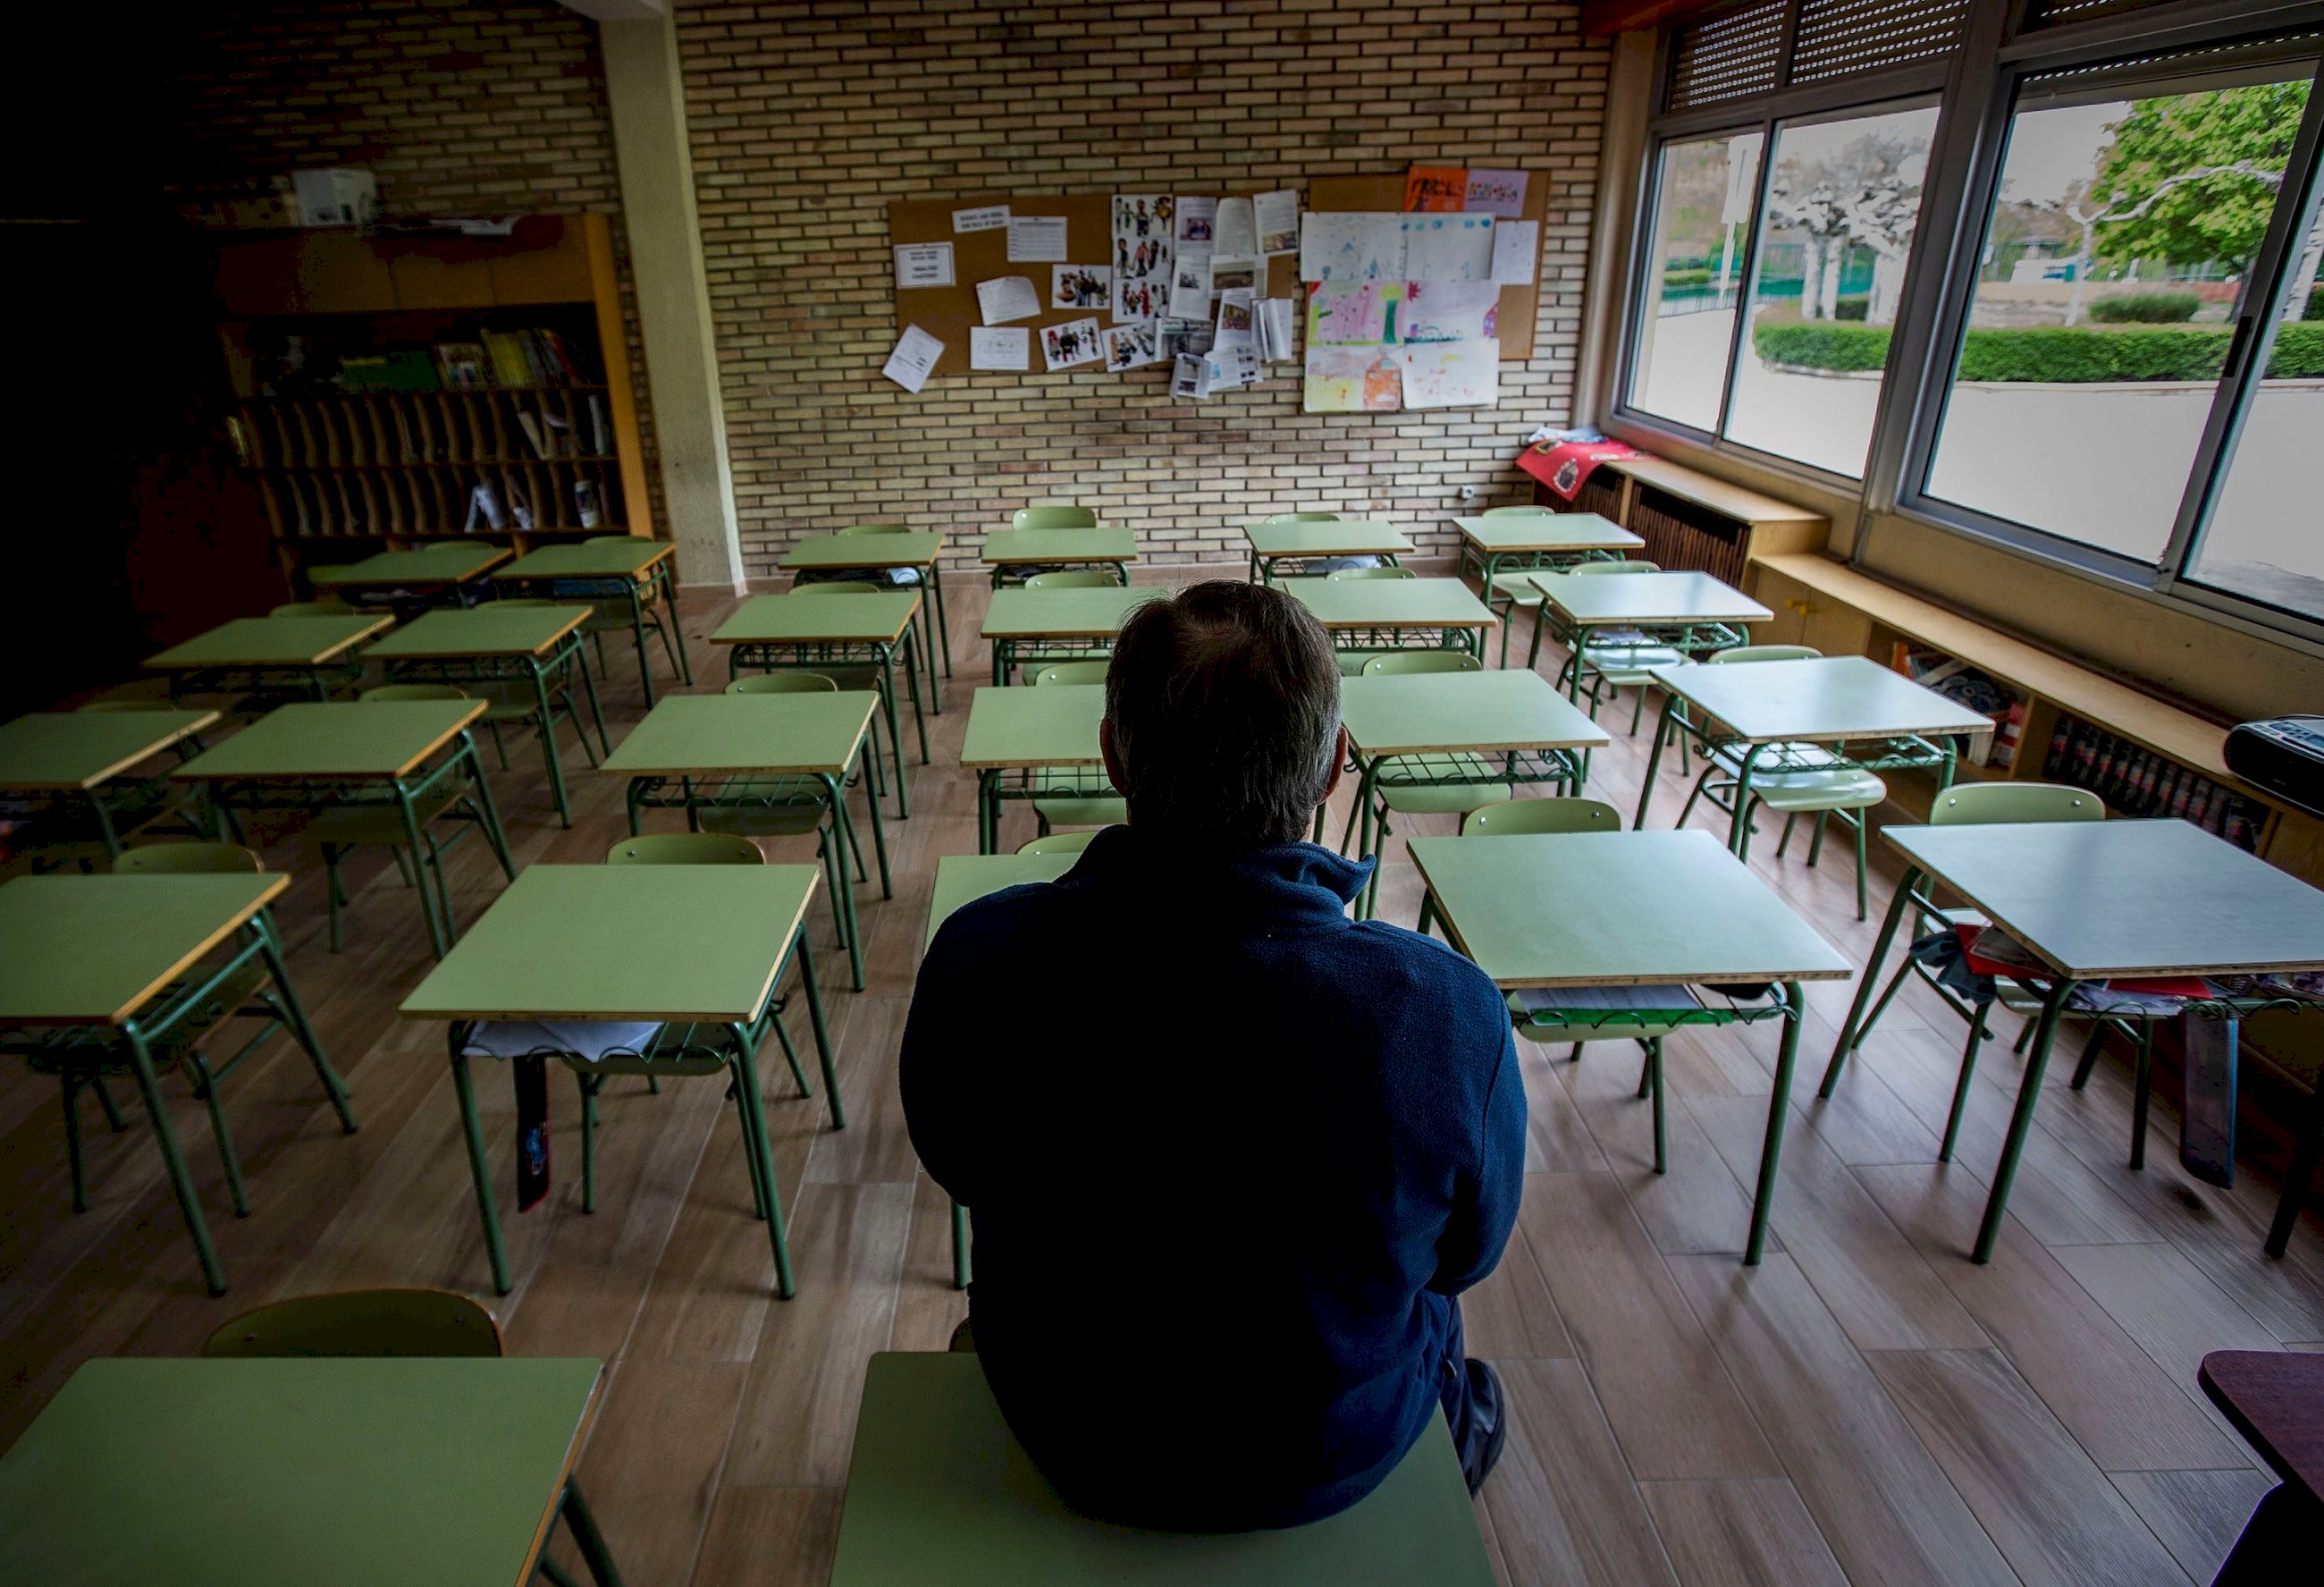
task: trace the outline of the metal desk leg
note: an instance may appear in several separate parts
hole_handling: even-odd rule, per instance
[[[2062,976],[2056,981],[2043,1004],[2034,1038],[2028,1051],[2021,1088],[2002,1156],[1994,1177],[1972,1258],[1978,1264],[1988,1262],[1997,1245],[2010,1194],[2039,1097],[2059,1019],[2077,983]]]
[[[1731,817],[1729,846],[1739,860],[1747,860],[1752,821],[1750,782],[1754,764],[1766,745],[1753,744],[1747,746],[1739,766],[1733,793],[1734,807]]]
[[[450,1060],[470,1163],[473,1181],[496,1293],[506,1296],[512,1287],[491,1173],[476,1106],[469,1065],[463,1050],[467,1027],[456,1021],[448,1028]]]
[[[554,804],[564,827],[569,829],[572,824],[555,730],[554,717],[544,668],[535,660],[531,669],[543,755]],[[576,714],[576,732],[586,737]]]
[[[227,1287],[192,1180],[161,1093],[146,1038],[136,1020],[124,1022],[121,1031],[129,1045],[133,1066],[183,1220],[195,1246],[208,1293],[213,1296],[224,1294]]]
[[[486,836],[509,881],[514,881],[516,873],[494,800],[471,731],[464,730],[462,736],[462,750],[472,772],[478,801],[484,813]]]
[[[986,769],[978,772],[978,804],[977,807],[979,854],[997,853],[997,832],[999,815],[998,781],[1002,773],[999,770]]]
[[[659,579],[669,624],[665,633],[665,648],[671,652],[679,678],[690,687],[692,683],[690,662],[680,624],[673,563],[665,563],[659,572]]]
[[[826,1087],[826,1095],[833,1130],[844,1128],[846,1121],[823,1007],[810,949],[803,928],[795,944],[799,962],[802,985],[808,1005],[812,1030],[816,1040],[819,1065]]]
[[[440,920],[431,890],[429,859],[410,787],[400,778],[395,784],[396,801],[410,850],[415,889],[419,893],[435,958],[442,960],[448,952],[448,926],[450,916],[448,899],[444,903]],[[447,887],[438,866],[435,874],[435,887]]]
[[[1780,1156],[1787,1118],[1788,1103],[1804,1013],[1804,997],[1799,983],[1792,983],[1782,987],[1785,1005],[1784,1029],[1775,1075],[1744,1265],[1756,1266],[1761,1260],[1778,1176]]]
[[[880,648],[881,676],[880,692],[887,720],[900,817],[909,818],[908,792],[895,697],[895,680],[892,650],[884,646]]]
[[[786,1220],[779,1200],[770,1149],[751,1027],[739,1022],[728,1027],[737,1046],[733,1066],[738,1103],[744,1115],[745,1149],[755,1160],[777,1271],[777,1294],[787,1300],[797,1293],[785,1226]],[[794,946],[804,952],[804,927]]]
[[[939,565],[933,560],[927,568],[926,578],[933,596],[945,676],[948,679],[954,675],[950,642],[948,616]]]
[[[262,909],[254,920],[265,962],[293,1035],[308,1054],[342,1124],[344,1133],[354,1134],[359,1127],[350,1107],[351,1089],[330,1064],[290,981],[269,910]]]
[[[1671,719],[1677,705],[1676,697],[1666,693],[1655,726],[1655,732],[1643,780],[1640,797],[1633,825],[1634,831],[1644,829],[1655,784],[1655,779],[1665,741],[1668,737]]]
[[[1858,975],[1858,990],[1830,1059],[1818,1095],[1827,1099],[1831,1095],[1846,1061],[1863,1029],[1865,1011],[1880,978],[1883,964],[1923,873],[1916,868],[1908,866],[1901,876],[1870,955]]]

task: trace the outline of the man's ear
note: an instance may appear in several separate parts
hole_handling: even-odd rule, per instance
[[[1350,743],[1347,731],[1343,724],[1337,730],[1326,783],[1319,804],[1327,802],[1341,784],[1350,751]]]
[[[1109,779],[1118,792],[1124,785],[1111,721],[1102,718],[1100,725],[1100,739],[1102,760]]]

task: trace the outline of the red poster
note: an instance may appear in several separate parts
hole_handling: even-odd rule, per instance
[[[1465,202],[1469,175],[1465,168],[1437,168],[1416,166],[1409,168],[1404,207],[1406,212],[1462,212]]]

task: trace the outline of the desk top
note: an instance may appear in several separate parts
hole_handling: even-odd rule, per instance
[[[2190,824],[2174,819],[1887,827],[1880,835],[1911,861],[1959,892],[2048,964],[2078,980],[2324,969],[2324,893]]]
[[[511,1587],[530,1578],[602,1376],[597,1361],[547,1358],[97,1359],[82,1365],[0,1462],[0,1579],[59,1587],[125,1587],[144,1583],[237,1583],[239,1587],[376,1587],[427,1582],[438,1587]]]
[[[974,692],[961,754],[961,763],[967,770],[1102,764],[1098,729],[1104,713],[1104,685],[979,687]]]
[[[740,774],[846,774],[881,697],[875,691],[851,691],[762,695],[679,695],[661,698],[600,767],[603,772],[626,777]]]
[[[589,618],[592,609],[587,605],[535,607],[488,602],[472,608],[430,610],[377,641],[366,653],[366,660],[410,660],[545,655]]]
[[[921,595],[909,590],[889,594],[808,595],[795,593],[754,595],[744,601],[710,637],[712,643],[806,644],[810,643],[894,643],[899,641],[918,609]]]
[[[1533,514],[1508,513],[1456,517],[1452,520],[1466,540],[1488,554],[1629,549],[1642,548],[1644,539],[1596,513],[1566,512]]]
[[[1394,628],[1492,628],[1499,621],[1462,581],[1447,577],[1397,579],[1333,579],[1326,577],[1297,577],[1280,580],[1278,586],[1302,601],[1326,629]]]
[[[318,567],[309,569],[309,582],[318,588],[428,585],[455,585],[473,580],[513,557],[509,548],[488,542],[446,540],[410,549],[383,551],[354,563],[335,567]]]
[[[2305,1489],[2311,1498],[2324,1497],[2324,1354],[2304,1352],[2219,1351],[2204,1356],[2198,1379],[2207,1394],[2281,1477]]]
[[[231,738],[172,770],[171,777],[189,780],[315,780],[403,777],[417,770],[485,713],[486,702],[472,699],[401,701],[296,703],[281,706]]]
[[[1689,702],[1730,731],[1716,735],[1748,743],[1788,740],[1826,743],[1905,734],[1956,734],[1992,731],[1993,719],[1862,656],[1659,667],[1651,671],[1662,688]]]
[[[988,639],[1066,638],[1110,637],[1117,633],[1131,611],[1151,600],[1167,597],[1172,593],[1162,586],[1087,588],[1004,589],[992,593],[981,632]]]
[[[20,790],[88,790],[219,720],[217,710],[188,710],[43,713],[24,715],[0,726],[0,788]]]
[[[1283,558],[1368,555],[1408,555],[1414,549],[1409,540],[1391,524],[1376,521],[1343,520],[1339,521],[1246,524],[1243,531],[1255,554],[1264,558]]]
[[[763,1009],[818,881],[814,865],[533,865],[521,873],[400,1006],[407,1018],[443,1020],[478,1018],[503,1020],[748,1022]]]
[[[1844,980],[1851,973],[1849,963],[1710,834],[1689,829],[1517,836],[1425,837],[1411,839],[1412,856],[1436,899],[1450,937],[1505,990],[1560,986]]]
[[[972,1354],[882,1352],[870,1358],[829,1587],[956,1587],[960,1583],[1008,1582],[1035,1587],[1120,1587],[1126,1583],[1199,1582],[1204,1587],[1366,1587],[1419,1582],[1436,1587],[1491,1587],[1494,1577],[1443,1421],[1433,1416],[1415,1448],[1370,1496],[1340,1514],[1305,1527],[1209,1535],[1167,1535],[1094,1523],[1072,1513],[1010,1435]]]
[[[1421,753],[1434,752],[1601,748],[1610,744],[1609,735],[1534,671],[1495,669],[1484,671],[1357,677],[1345,679],[1342,687],[1342,718],[1358,749],[1366,755]]]
[[[122,1024],[183,969],[196,962],[289,887],[290,878],[279,872],[183,874],[48,874],[21,877],[0,887],[0,940],[11,945],[0,960],[0,1024]]]
[[[1698,623],[1748,623],[1771,620],[1772,611],[1705,572],[1683,570],[1654,573],[1591,576],[1556,572],[1535,572],[1529,577],[1553,607],[1575,624],[1671,624]]]
[[[787,569],[920,567],[934,562],[942,552],[945,536],[935,531],[890,533],[809,535],[798,540],[784,555],[778,565]]]
[[[635,577],[675,555],[675,544],[642,536],[630,536],[619,540],[608,540],[540,547],[497,571],[494,577],[500,580],[560,577],[599,578]]]
[[[394,618],[389,613],[237,618],[148,658],[143,666],[159,670],[268,667],[290,668],[320,666],[393,625]]]
[[[1130,529],[1106,526],[1074,529],[1028,530],[1008,529],[989,531],[982,549],[982,560],[987,564],[1002,565],[1035,563],[1124,562],[1139,559],[1134,533]]]
[[[938,858],[923,948],[946,919],[964,905],[991,893],[1020,884],[1052,881],[1068,872],[1082,856],[1078,853],[1043,854],[946,855]]]

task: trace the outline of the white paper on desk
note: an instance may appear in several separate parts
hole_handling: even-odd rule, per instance
[[[1404,279],[1410,281],[1480,281],[1490,280],[1494,217],[1455,213],[1417,213],[1402,216],[1405,254]]]
[[[1482,213],[1506,217],[1521,216],[1528,184],[1528,176],[1524,171],[1476,168],[1469,168],[1462,210],[1471,213]]]
[[[969,233],[1006,228],[1010,219],[1009,206],[998,205],[958,209],[952,211],[953,230],[956,233]]]
[[[595,1064],[611,1054],[642,1055],[662,1028],[659,1022],[486,1020],[473,1025],[462,1056],[510,1058],[544,1052],[572,1055]]]
[[[1311,282],[1395,281],[1406,281],[1405,216],[1398,212],[1310,212],[1303,218],[1299,277]]]
[[[970,328],[970,369],[1024,372],[1029,366],[1029,328],[1019,326],[976,327]]]
[[[1499,284],[1527,284],[1535,281],[1540,244],[1540,223],[1529,220],[1496,221],[1493,231],[1489,279]]]
[[[1300,245],[1298,197],[1296,189],[1282,189],[1259,195],[1253,202],[1259,252],[1268,255],[1295,253]]]
[[[883,375],[915,394],[922,389],[944,350],[945,344],[915,324],[907,327],[882,369]]]
[[[1402,401],[1406,410],[1495,405],[1498,401],[1499,343],[1492,341],[1451,341],[1406,345],[1396,350],[1402,367]]]
[[[978,282],[976,288],[982,318],[987,327],[1037,316],[1042,311],[1040,300],[1030,279],[1023,276],[1005,276]]]
[[[1213,244],[1214,253],[1221,254],[1255,254],[1259,253],[1254,202],[1250,198],[1219,198],[1213,220]]]
[[[954,250],[951,242],[899,245],[893,247],[897,289],[917,289],[954,285]]]
[[[1212,262],[1210,254],[1191,255],[1182,254],[1175,264],[1168,303],[1168,317],[1180,318],[1202,318],[1209,315],[1212,291]]]
[[[1061,216],[1011,216],[1005,221],[1008,234],[1007,254],[1008,262],[1067,262],[1067,218]]]

